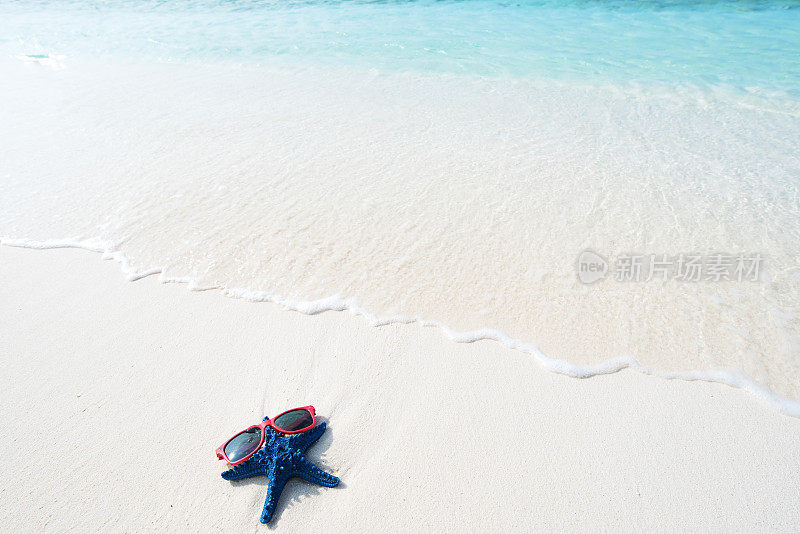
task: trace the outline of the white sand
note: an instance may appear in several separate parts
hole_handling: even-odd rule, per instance
[[[298,481],[288,484],[271,526],[284,531],[361,530],[505,530],[510,529],[795,530],[800,522],[800,420],[779,414],[740,390],[714,383],[669,381],[628,371],[581,381],[544,371],[528,356],[489,342],[456,345],[436,330],[414,324],[371,327],[362,319],[342,312],[309,317],[270,305],[226,299],[216,292],[191,293],[182,285],[163,286],[153,278],[126,284],[117,265],[84,250],[33,251],[0,247],[0,344],[2,411],[0,442],[3,453],[0,523],[4,529],[104,530],[266,530],[258,522],[267,482],[261,478],[232,484],[218,477],[223,467],[213,449],[233,433],[283,409],[312,403],[329,422],[329,430],[309,456],[344,481],[337,489],[320,488]]]

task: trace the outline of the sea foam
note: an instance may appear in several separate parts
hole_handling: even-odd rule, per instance
[[[374,328],[391,324],[404,324],[417,323],[422,326],[438,328],[449,339],[458,343],[471,343],[484,340],[499,342],[509,348],[531,355],[541,366],[550,371],[575,378],[586,379],[594,376],[614,373],[627,369],[667,379],[716,382],[746,391],[765,404],[787,415],[800,418],[800,402],[782,397],[731,370],[722,370],[679,372],[665,372],[651,369],[642,365],[631,356],[620,356],[595,365],[583,367],[564,360],[548,358],[535,345],[512,338],[499,330],[485,329],[467,332],[456,332],[444,324],[419,317],[396,316],[376,316],[363,309],[355,298],[343,298],[337,295],[311,301],[293,300],[263,291],[254,291],[244,288],[231,288],[203,286],[194,278],[168,276],[164,267],[152,268],[139,271],[132,267],[129,259],[120,251],[114,249],[114,245],[96,239],[86,240],[59,240],[37,241],[0,237],[0,245],[23,248],[42,249],[75,248],[104,254],[102,259],[117,261],[129,281],[136,281],[149,276],[157,275],[160,283],[184,283],[189,291],[204,291],[217,289],[227,297],[255,302],[267,302],[277,304],[285,309],[309,315],[314,315],[330,311],[347,311],[354,315],[364,317]]]

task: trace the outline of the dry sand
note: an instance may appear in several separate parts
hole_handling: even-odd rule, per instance
[[[184,285],[160,285],[154,277],[127,284],[115,263],[101,261],[98,254],[75,250],[34,251],[0,247],[0,344],[2,412],[0,444],[4,453],[0,522],[4,530],[224,531],[366,531],[623,530],[677,530],[796,531],[800,523],[800,421],[768,408],[743,391],[714,383],[670,381],[628,371],[581,380],[548,373],[527,356],[492,342],[453,344],[436,329],[413,324],[370,327],[364,319],[343,312],[306,316],[265,303],[257,304],[222,297],[218,292],[187,292]],[[258,524],[266,487],[264,478],[234,483],[222,480],[213,449],[236,431],[287,408],[313,403],[330,428],[308,457],[343,479],[333,490],[294,480],[287,486],[270,528]]]

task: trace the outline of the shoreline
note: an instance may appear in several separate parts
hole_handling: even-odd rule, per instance
[[[488,328],[462,332],[452,330],[448,325],[420,317],[396,316],[376,316],[363,309],[355,298],[344,299],[336,295],[312,301],[293,301],[267,292],[250,290],[246,288],[229,288],[199,285],[197,279],[190,277],[173,277],[166,275],[164,267],[154,267],[141,270],[134,268],[125,253],[109,245],[104,245],[101,240],[87,240],[81,241],[59,240],[37,241],[4,238],[0,236],[0,246],[37,250],[66,249],[77,249],[102,254],[102,258],[119,264],[123,275],[131,282],[158,275],[158,281],[163,284],[170,283],[187,284],[187,291],[207,291],[218,290],[223,297],[258,303],[269,303],[280,307],[285,311],[292,311],[307,315],[316,315],[322,313],[348,311],[351,315],[363,317],[370,326],[377,327],[393,324],[416,324],[422,327],[431,327],[439,330],[446,339],[456,343],[474,343],[478,341],[494,341],[509,349],[521,352],[531,357],[545,370],[572,378],[586,379],[630,369],[642,374],[667,380],[698,381],[716,383],[745,391],[757,401],[789,417],[800,418],[800,402],[780,395],[746,378],[739,370],[719,370],[663,371],[643,365],[631,356],[618,356],[594,365],[584,366],[567,361],[548,357],[537,348],[535,344],[513,338],[501,331]]]
[[[287,486],[271,527],[284,530],[373,529],[377,526],[423,530],[555,528],[791,530],[800,519],[800,492],[792,475],[800,470],[800,420],[778,413],[741,391],[716,383],[667,380],[624,371],[580,381],[547,371],[526,354],[495,343],[453,343],[432,329],[393,323],[376,328],[350,314],[292,315],[274,303],[254,305],[211,292],[187,292],[144,279],[135,284],[121,284],[118,267],[76,250],[40,252],[0,246],[0,274],[4,281],[0,350],[7,360],[3,377],[5,449],[26,452],[2,468],[5,485],[2,513],[8,525],[63,528],[176,529],[256,528],[266,488],[263,479],[233,484],[221,480],[213,449],[232,432],[292,406],[313,404],[330,428],[308,457],[342,479],[341,487],[329,490],[294,481]]]

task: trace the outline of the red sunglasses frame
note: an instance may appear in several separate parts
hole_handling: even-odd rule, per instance
[[[314,406],[309,406],[294,408],[287,410],[268,420],[263,421],[259,424],[250,426],[244,430],[237,433],[226,441],[225,443],[216,449],[216,455],[219,460],[224,460],[232,466],[235,466],[244,462],[250,458],[263,446],[265,439],[265,431],[266,427],[270,427],[276,431],[283,434],[295,434],[307,431],[316,425],[315,411]],[[260,429],[261,438],[258,447],[255,448],[253,452],[234,462],[230,461],[224,451],[227,445],[237,436],[242,433],[256,428]],[[288,431],[281,429],[275,425],[274,421],[286,413],[297,410],[306,410],[312,415],[312,422],[310,426],[298,430]]]

